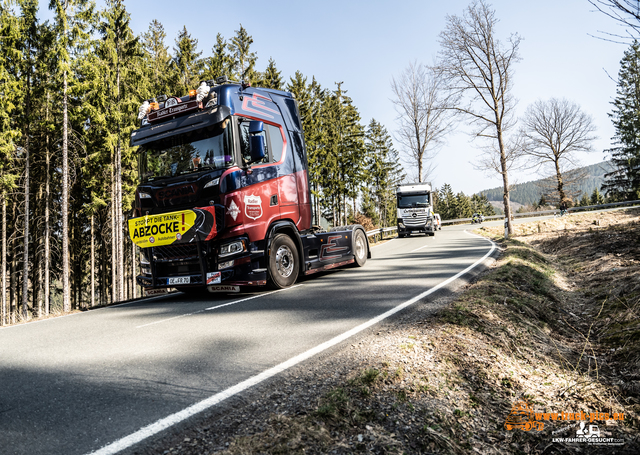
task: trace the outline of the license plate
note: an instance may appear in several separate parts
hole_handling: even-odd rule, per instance
[[[178,277],[168,278],[168,285],[175,285],[190,284],[190,277],[188,276],[186,277]]]
[[[218,286],[209,286],[207,287],[208,291],[212,293],[221,292],[232,292],[236,293],[240,292],[240,286],[220,285]]]

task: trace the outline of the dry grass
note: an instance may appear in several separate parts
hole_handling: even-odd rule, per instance
[[[165,453],[283,454],[368,453],[389,454],[462,453],[639,453],[640,373],[640,211],[629,210],[600,214],[575,215],[517,227],[517,236],[500,244],[503,253],[491,269],[470,286],[435,317],[421,318],[420,307],[397,322],[386,332],[369,337],[331,360],[342,365],[332,376],[338,379],[317,396],[309,391],[313,378],[301,378],[309,387],[272,403],[277,409],[293,401],[285,411],[272,413],[260,422],[259,428],[239,425],[230,435],[226,449],[205,449],[215,443],[203,436],[202,443],[174,447]],[[625,440],[623,447],[609,447],[551,442],[555,431],[565,431],[560,436],[575,437],[571,422],[547,421],[543,431],[506,430],[504,424],[513,402],[526,399],[537,412],[624,412],[624,422],[600,423],[601,436]],[[482,229],[486,235],[500,236],[501,230]]]

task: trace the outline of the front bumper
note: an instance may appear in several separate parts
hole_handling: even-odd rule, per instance
[[[264,252],[255,245],[251,243],[245,238],[248,251],[218,259],[219,243],[210,242],[193,242],[185,245],[144,248],[143,253],[146,260],[142,265],[142,273],[135,279],[139,285],[146,289],[201,287],[213,285],[258,286],[265,285],[267,280],[267,272],[264,266]]]

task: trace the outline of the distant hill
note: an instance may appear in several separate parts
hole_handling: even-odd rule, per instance
[[[576,188],[583,194],[591,195],[595,188],[600,188],[604,180],[604,174],[612,171],[612,165],[609,160],[604,162],[580,168],[586,172],[586,176]],[[539,201],[541,196],[541,188],[539,184],[544,179],[540,179],[514,185],[510,193],[510,199],[512,203],[517,203],[523,205],[531,205]],[[499,201],[502,205],[503,193],[503,187],[498,187],[486,190],[477,193],[486,195],[489,201]]]

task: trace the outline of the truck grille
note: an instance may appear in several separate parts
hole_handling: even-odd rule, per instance
[[[415,217],[411,217],[413,216],[403,218],[403,223],[408,227],[415,227],[419,226],[421,227],[425,225],[427,221],[427,216],[426,214],[424,215],[418,215]]]
[[[181,262],[198,260],[198,251],[196,243],[186,243],[188,244],[171,245],[155,247],[153,249],[153,254],[154,258],[157,263],[176,262]]]

